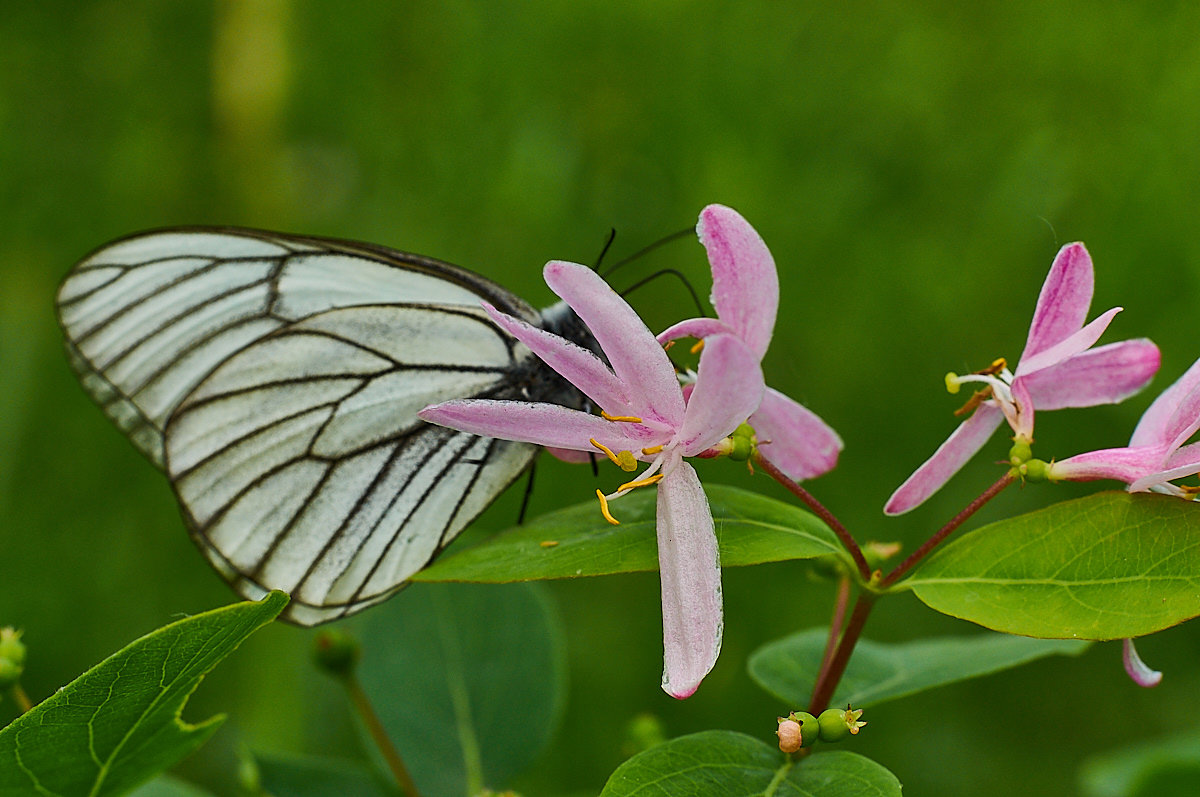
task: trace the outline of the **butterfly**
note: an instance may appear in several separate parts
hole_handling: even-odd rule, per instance
[[[141,452],[169,478],[191,536],[216,570],[243,596],[254,600],[276,588],[293,597],[284,618],[309,626],[355,613],[395,594],[533,462],[537,446],[483,438],[424,423],[415,413],[436,401],[471,397],[553,402],[578,409],[586,407],[585,397],[489,320],[479,303],[485,299],[500,310],[597,350],[594,338],[564,302],[538,312],[517,296],[479,275],[439,260],[371,244],[235,228],[174,228],[139,233],[104,245],[80,261],[63,280],[56,301],[69,359],[84,388]]]

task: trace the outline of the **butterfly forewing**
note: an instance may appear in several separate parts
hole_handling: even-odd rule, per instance
[[[578,394],[547,374],[528,351],[494,326],[479,306],[480,299],[536,324],[540,317],[524,302],[476,274],[434,260],[369,245],[241,230],[170,230],[131,237],[99,250],[77,266],[59,290],[60,313],[70,357],[86,389],[149,458],[168,472],[194,538],[217,570],[242,594],[255,599],[271,588],[291,592],[290,620],[309,625],[352,613],[387,598],[443,548],[529,464],[535,447],[475,437],[422,423],[415,413],[432,402],[467,397],[547,400],[580,406]]]

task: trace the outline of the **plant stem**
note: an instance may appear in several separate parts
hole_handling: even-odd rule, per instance
[[[834,515],[809,492],[787,476],[770,462],[757,456],[755,460],[761,468],[808,506],[814,513],[832,529],[852,557],[863,581],[868,582],[871,576],[870,568],[860,547],[849,532]]]
[[[812,715],[818,715],[827,708],[834,692],[843,675],[877,596],[870,592],[860,592],[851,615],[828,667],[818,676],[808,710]]]
[[[1016,477],[1008,472],[935,533],[884,578],[879,584],[880,589],[890,586],[900,579],[952,533],[967,519],[1003,490],[1015,481]]]
[[[10,691],[13,698],[22,713],[25,713],[32,709],[33,705],[30,699],[19,683],[14,683],[11,687]]]
[[[398,752],[388,736],[380,720],[356,676],[351,672],[342,678],[351,701],[385,760],[402,792],[409,797],[420,797],[418,790]]]
[[[839,583],[833,615],[831,619],[829,633],[820,667],[818,671],[817,681],[821,680],[829,667],[844,626],[846,611],[848,607],[850,594],[850,580],[848,576],[843,576]]]

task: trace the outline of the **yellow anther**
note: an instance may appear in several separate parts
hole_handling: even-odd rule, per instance
[[[611,415],[602,410],[601,413],[601,417],[608,421],[619,422],[641,423],[642,421],[641,417],[631,416],[617,416]]]
[[[606,455],[613,463],[626,472],[633,472],[637,467],[637,462],[631,451],[623,450],[619,452],[614,452],[593,438],[588,441]]]
[[[618,492],[635,489],[636,488],[655,484],[663,479],[663,474],[659,473],[644,479],[631,481],[621,485],[618,489]]]
[[[1002,372],[1007,366],[1006,358],[1000,357],[993,361],[989,367],[977,373],[989,375],[996,375]]]
[[[663,346],[664,351],[668,350],[674,346],[676,342],[675,340],[668,340]]]
[[[703,349],[705,340],[701,339],[690,348],[690,353],[695,354],[699,353]]]
[[[612,516],[609,510],[607,500],[604,494],[601,490],[597,489],[596,492],[598,498],[600,502],[601,511],[606,520],[613,525],[619,525],[619,521]]]
[[[545,548],[551,548],[555,547],[559,545],[559,541],[555,540],[545,540],[540,543],[540,547]]]
[[[659,445],[646,448],[642,448],[641,451],[644,455],[653,455],[659,453],[664,449],[664,445]]]

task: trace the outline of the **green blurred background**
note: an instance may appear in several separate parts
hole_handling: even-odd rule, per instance
[[[1150,390],[1122,406],[1040,415],[1038,453],[1046,458],[1124,442],[1145,405],[1200,354],[1200,145],[1200,6],[1189,3],[916,3],[554,2],[15,2],[0,5],[0,559],[0,622],[24,627],[31,652],[26,689],[40,698],[142,632],[233,599],[185,535],[168,486],[86,399],[63,358],[52,305],[58,279],[90,248],[134,230],[181,223],[236,224],[367,240],[440,257],[481,271],[539,305],[551,301],[539,269],[551,257],[592,262],[612,227],[617,258],[689,224],[710,201],[737,207],[761,232],[779,263],[783,297],[767,378],[827,418],[847,442],[840,468],[809,486],[862,538],[916,543],[994,479],[1007,446],[1001,437],[928,505],[897,521],[882,518],[884,499],[955,425],[941,375],[1018,356],[1041,280],[1061,243],[1084,239],[1098,265],[1095,313],[1124,304],[1105,341],[1148,335],[1163,348],[1163,370]],[[911,794],[1070,794],[1087,756],[1192,726],[1200,692],[1200,627],[1193,624],[1142,640],[1141,653],[1167,676],[1157,690],[1136,689],[1121,672],[1119,644],[880,706],[853,747],[893,769]],[[518,786],[526,794],[594,794],[621,759],[625,725],[643,711],[660,717],[670,735],[723,727],[769,739],[782,705],[748,681],[745,657],[765,641],[827,620],[832,592],[797,564],[725,571],[726,639],[721,661],[695,697],[678,703],[658,690],[662,642],[654,574],[551,585],[567,625],[572,688],[563,733]],[[311,632],[279,626],[260,633],[200,687],[185,716],[229,712],[227,727],[178,773],[227,793],[239,748],[360,754],[341,701],[306,664]],[[866,634],[881,641],[974,631],[903,596],[880,604]],[[595,485],[574,468],[544,461],[533,501],[534,513],[587,499]],[[679,267],[706,293],[708,268],[698,243],[682,241],[621,272],[626,285],[659,268]],[[678,284],[663,279],[631,296],[656,329],[692,310]],[[1003,494],[978,521],[1028,510],[1086,490],[1032,486]],[[785,495],[774,484],[721,462],[702,465],[702,477]],[[480,523],[488,529],[511,525],[519,501],[507,495]]]

